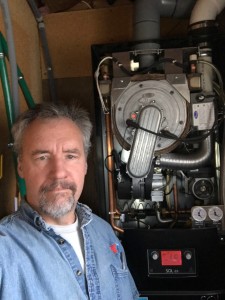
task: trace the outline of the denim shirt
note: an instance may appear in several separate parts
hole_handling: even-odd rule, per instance
[[[2,219],[0,223],[0,300],[86,300],[127,300],[138,299],[138,293],[132,277],[127,267],[123,247],[108,223],[91,212],[87,206],[79,203],[77,205],[76,212],[80,222],[84,240],[85,256],[85,274],[83,273],[78,259],[71,245],[65,240],[54,232],[52,228],[46,224],[39,214],[30,207],[27,202],[23,201],[18,211],[13,214]]]

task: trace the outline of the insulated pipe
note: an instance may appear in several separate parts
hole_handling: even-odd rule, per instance
[[[195,0],[178,1],[176,0],[136,0],[134,7],[134,17],[133,21],[134,33],[134,39],[137,43],[139,41],[141,42],[135,45],[135,50],[145,50],[158,49],[160,46],[158,42],[160,35],[160,16],[167,17],[183,17],[190,13],[194,5]],[[141,54],[139,62],[141,68],[149,67],[154,61],[154,55],[148,54]]]
[[[12,99],[14,104],[14,108],[15,116],[16,118],[18,116],[20,111],[19,98],[18,81],[17,68],[16,57],[14,41],[12,26],[10,15],[9,11],[8,2],[7,0],[0,0],[0,4],[2,9],[2,13],[4,21],[6,34],[8,45],[8,56],[10,64],[11,76],[11,89]]]
[[[206,0],[198,0],[192,11],[190,19],[190,25],[200,22],[210,20],[215,20],[216,18],[221,12],[225,7],[225,0],[208,0],[206,4]]]
[[[212,138],[210,134],[204,141],[203,141],[199,150],[189,155],[178,154],[170,153],[161,155],[161,157],[157,158],[156,162],[156,166],[167,168],[186,170],[189,170],[199,168],[205,166],[210,160],[212,156]]]

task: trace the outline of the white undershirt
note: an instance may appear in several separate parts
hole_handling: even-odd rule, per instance
[[[51,226],[57,235],[59,235],[69,242],[73,248],[80,262],[81,266],[84,272],[84,245],[82,233],[80,228],[78,219],[77,217],[75,223],[68,225],[63,226],[59,225],[51,225]]]

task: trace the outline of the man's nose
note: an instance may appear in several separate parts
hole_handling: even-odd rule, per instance
[[[50,176],[55,179],[61,179],[66,177],[66,170],[65,161],[63,159],[59,158],[53,158],[51,161],[50,172]]]

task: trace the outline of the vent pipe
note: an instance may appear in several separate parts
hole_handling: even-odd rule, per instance
[[[160,16],[164,17],[179,18],[184,17],[189,15],[196,1],[197,0],[177,0],[136,0],[134,7],[134,18],[133,22],[134,32],[134,39],[137,43],[135,46],[135,50],[140,50],[139,63],[141,68],[149,67],[154,61],[154,54],[150,54],[145,50],[159,49],[160,47],[159,41],[160,37]]]
[[[207,21],[213,20],[217,19],[216,18],[222,11],[225,7],[225,0],[213,0],[207,1],[207,6],[205,0],[198,0],[192,11],[190,19],[190,25],[201,22],[203,23]]]

